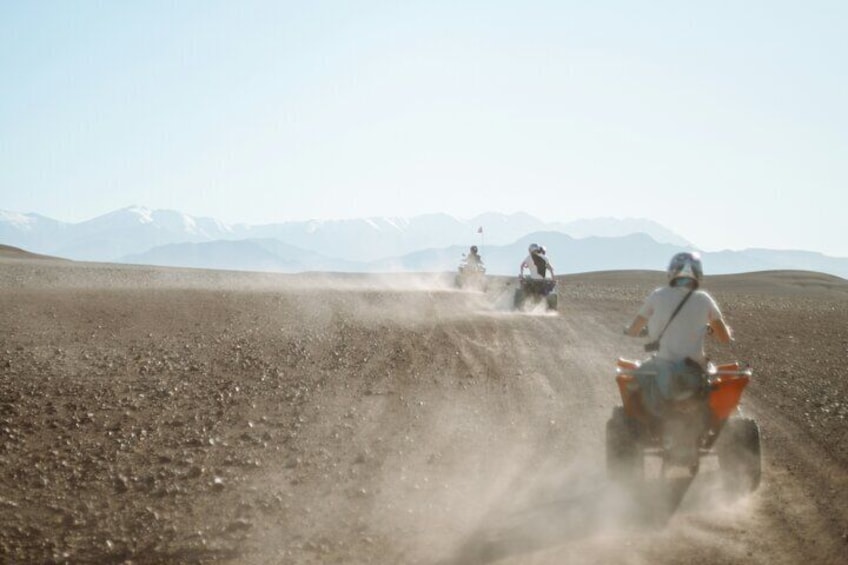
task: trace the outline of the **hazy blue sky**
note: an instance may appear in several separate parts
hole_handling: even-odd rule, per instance
[[[754,247],[808,249],[848,257],[848,38],[848,1],[796,1],[459,1],[57,1],[7,0],[0,5],[0,209],[38,213],[64,221],[80,221],[133,204],[219,218],[231,223],[447,213],[463,219],[485,212],[527,212],[550,222],[599,217],[651,217],[707,250]]]

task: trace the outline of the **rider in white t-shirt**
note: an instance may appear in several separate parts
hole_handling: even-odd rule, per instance
[[[552,265],[547,257],[545,248],[535,243],[531,243],[528,249],[529,254],[522,262],[520,266],[519,278],[523,277],[525,268],[529,271],[530,279],[539,280],[546,278],[546,274],[549,270],[553,279],[554,271]]]
[[[655,290],[646,299],[632,323],[625,331],[627,335],[637,337],[646,325],[650,337],[654,340],[660,339],[657,354],[640,366],[646,372],[652,372],[653,381],[647,377],[638,378],[643,390],[643,396],[652,412],[659,413],[660,409],[656,391],[665,400],[670,400],[680,387],[673,386],[672,379],[677,375],[688,371],[692,376],[690,380],[695,387],[697,375],[693,373],[702,372],[706,362],[704,347],[706,333],[710,331],[719,342],[728,343],[732,341],[731,331],[725,322],[718,306],[712,296],[698,287],[704,274],[698,253],[677,253],[672,259],[667,270],[669,285]],[[672,314],[685,298],[686,300],[672,320]]]
[[[680,360],[690,358],[703,366],[706,362],[704,348],[705,336],[709,327],[726,328],[720,311],[714,299],[703,290],[695,290],[668,326],[660,341],[657,357],[670,361]],[[680,304],[692,288],[682,279],[676,279],[682,283],[655,290],[644,302],[638,313],[637,319],[646,320],[649,336],[656,338],[664,328],[678,304]],[[721,332],[726,333],[722,328]]]

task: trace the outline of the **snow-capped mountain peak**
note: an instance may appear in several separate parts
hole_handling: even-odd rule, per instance
[[[201,265],[192,263],[192,254],[215,251],[217,259],[206,265],[217,268],[304,270],[396,269],[427,270],[450,268],[469,245],[480,245],[492,273],[512,272],[530,240],[543,239],[561,260],[556,271],[634,268],[650,269],[663,264],[675,250],[697,248],[683,238],[655,222],[637,218],[600,218],[564,223],[545,222],[524,213],[507,214],[485,213],[465,221],[443,213],[426,214],[409,218],[376,217],[352,219],[300,221],[258,225],[229,225],[211,218],[197,217],[170,210],[154,210],[141,206],[131,206],[79,223],[63,223],[37,214],[0,211],[0,243],[36,253],[76,260],[143,262],[147,251],[166,248],[171,264]],[[751,252],[741,255],[711,254],[710,273],[717,273],[743,265],[747,268],[801,268],[846,276],[848,259],[828,258],[809,253],[767,252],[765,257]],[[153,253],[148,260],[157,261],[163,256]],[[251,245],[234,243],[252,239]]]
[[[148,208],[141,206],[132,206],[125,209],[125,211],[132,215],[136,217],[138,222],[144,224],[151,223],[155,222],[153,216],[154,212]]]
[[[0,210],[0,223],[4,223],[22,230],[31,230],[34,223],[34,219],[33,215],[10,211]]]

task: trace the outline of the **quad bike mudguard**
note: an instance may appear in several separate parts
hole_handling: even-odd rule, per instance
[[[707,403],[710,410],[712,428],[718,429],[722,424],[734,411],[738,406],[743,391],[749,382],[751,374],[751,369],[741,369],[738,362],[719,365],[708,371],[709,383],[709,389]],[[635,371],[640,366],[640,362],[619,358],[617,362],[617,374],[616,378],[625,411],[629,416],[647,424],[648,415],[642,403],[640,393],[636,385]]]
[[[528,277],[523,277],[521,280],[521,288],[528,294],[539,296],[546,296],[555,290],[556,286],[556,279],[535,279]]]

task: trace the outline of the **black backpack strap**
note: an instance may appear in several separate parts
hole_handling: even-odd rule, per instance
[[[531,254],[531,257],[536,267],[537,271],[543,278],[546,276],[547,266],[547,261],[543,258],[535,254]]]

